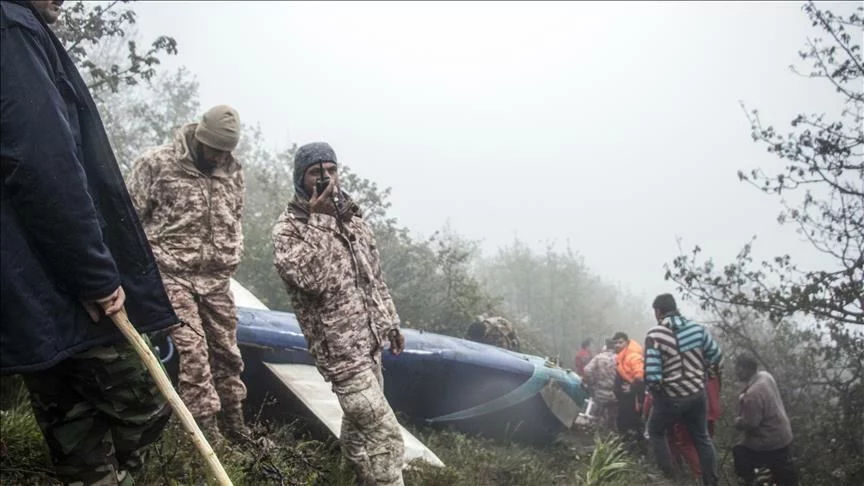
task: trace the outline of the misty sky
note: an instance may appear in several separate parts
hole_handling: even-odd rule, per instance
[[[518,237],[540,250],[547,239],[572,246],[595,272],[648,298],[673,288],[663,280],[663,264],[676,256],[678,236],[727,262],[754,233],[762,254],[790,252],[815,261],[792,229],[776,225],[780,201],[738,181],[736,170],[758,167],[779,171],[781,162],[753,141],[739,100],[763,112],[763,119],[785,129],[798,112],[837,112],[840,100],[823,81],[801,78],[789,71],[812,30],[799,2],[729,3],[570,3],[457,3],[224,2],[142,2],[134,4],[143,41],[164,33],[177,38],[180,54],[164,63],[170,69],[185,64],[200,82],[202,109],[221,102],[233,105],[246,123],[259,123],[273,148],[323,139],[333,145],[342,163],[382,186],[393,186],[392,214],[418,234],[427,235],[448,223],[459,234],[482,241],[487,255]],[[826,2],[822,6],[844,13],[857,5]]]

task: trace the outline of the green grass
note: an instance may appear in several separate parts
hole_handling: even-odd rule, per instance
[[[578,483],[587,486],[597,486],[624,479],[634,470],[633,462],[628,456],[624,445],[619,438],[612,436],[605,439],[595,438],[595,446],[587,466],[583,474],[577,475]]]
[[[436,430],[420,427],[409,427],[410,431],[440,457],[447,467],[437,468],[416,460],[404,474],[406,485],[427,486],[452,486],[456,485],[489,486],[580,486],[640,484],[652,484],[636,461],[628,455],[617,441],[611,438],[593,439],[571,433],[547,447],[533,447],[516,443],[489,440],[449,430]],[[306,485],[347,486],[355,484],[353,472],[339,453],[338,443],[333,439],[321,441],[310,438],[299,425],[258,421],[251,425],[259,438],[257,442],[238,446],[225,444],[216,447],[217,454],[235,485]],[[54,480],[47,449],[32,414],[24,387],[19,387],[14,400],[4,396],[4,409],[0,418],[0,485],[34,485],[59,484]],[[150,446],[145,467],[134,476],[137,485],[207,485],[205,465],[178,422],[172,420],[159,441]]]
[[[48,449],[30,408],[28,394],[19,380],[16,386],[3,386],[2,396],[4,404],[10,407],[0,410],[0,484],[31,485],[42,485],[56,483],[53,479],[53,472],[50,462]]]

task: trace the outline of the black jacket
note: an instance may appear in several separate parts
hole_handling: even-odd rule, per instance
[[[80,301],[106,297],[121,283],[127,295],[126,308],[131,320],[141,332],[155,331],[178,322],[164,288],[151,251],[128,194],[95,104],[84,82],[64,48],[44,22],[25,2],[0,1],[0,209],[0,357],[0,370],[3,374],[43,370],[74,354],[98,345],[124,339],[107,318],[96,324],[90,320]]]

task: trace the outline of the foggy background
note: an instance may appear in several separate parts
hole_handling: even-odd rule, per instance
[[[485,254],[492,255],[516,236],[540,250],[551,241],[561,250],[568,242],[594,272],[646,298],[646,312],[654,295],[675,288],[663,280],[663,266],[678,254],[676,238],[682,237],[685,251],[697,243],[721,264],[729,261],[755,233],[757,257],[791,252],[804,268],[821,260],[789,226],[777,225],[778,201],[737,180],[737,171],[761,167],[772,174],[782,169],[781,161],[750,139],[750,127],[738,100],[785,133],[791,119],[800,112],[838,112],[838,100],[826,83],[813,82],[789,71],[807,37],[815,34],[798,2],[729,3],[393,2],[136,2],[139,31],[146,40],[162,34],[176,37],[180,53],[163,60],[164,69],[186,65],[199,81],[202,108],[225,102],[237,108],[244,123],[260,125],[269,145],[280,148],[322,139],[334,145],[341,164],[393,191],[391,214],[419,235],[427,235],[447,224],[464,237],[480,240]],[[857,6],[855,2],[819,2],[840,15]]]

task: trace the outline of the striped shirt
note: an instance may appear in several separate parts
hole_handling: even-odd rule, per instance
[[[679,315],[671,315],[664,318],[659,325],[652,328],[646,336],[645,357],[645,384],[654,388],[659,387],[668,397],[686,397],[697,393],[704,388],[706,368],[710,366],[719,366],[722,360],[722,353],[717,343],[704,327],[686,319]]]

